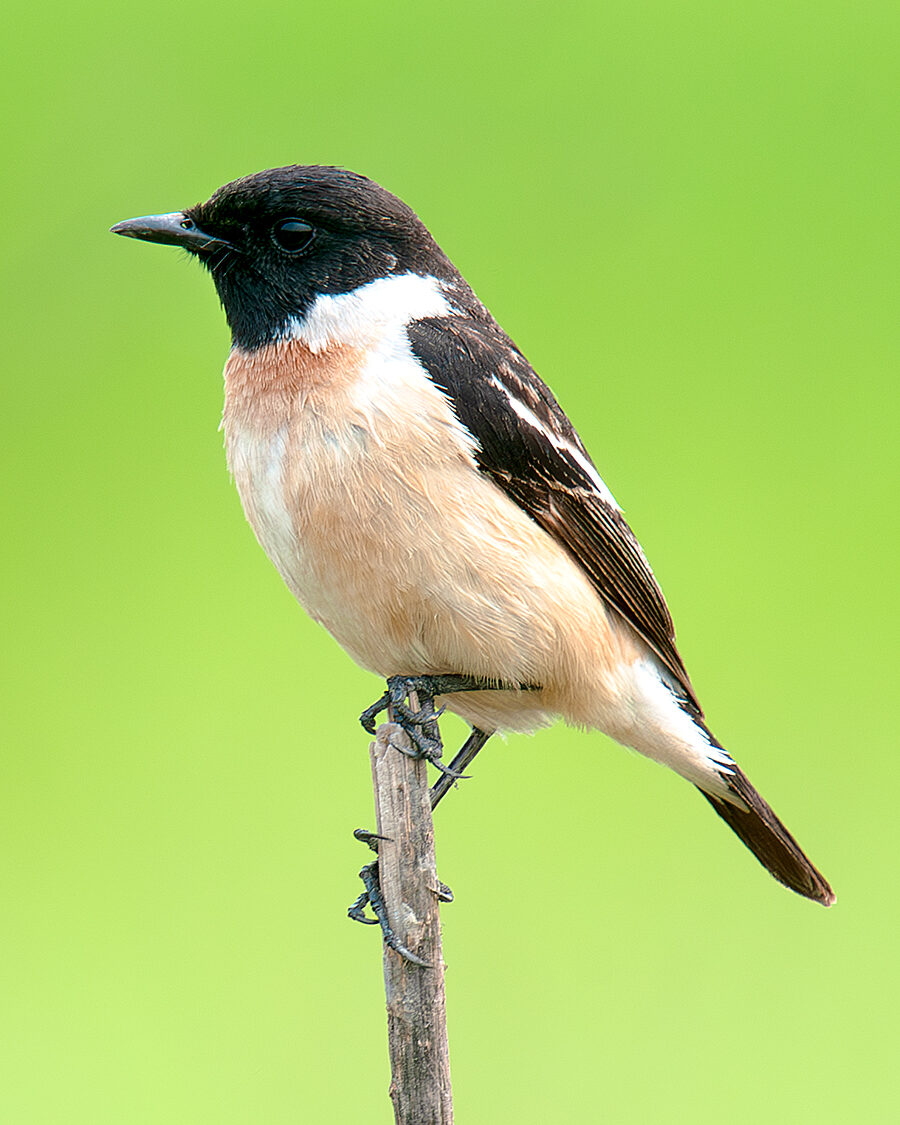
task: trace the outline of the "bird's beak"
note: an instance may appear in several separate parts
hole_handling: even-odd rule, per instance
[[[144,216],[120,222],[110,228],[110,232],[134,238],[163,244],[179,246],[193,252],[200,252],[230,245],[223,240],[208,234],[200,229],[192,219],[182,212],[176,212],[167,214]]]

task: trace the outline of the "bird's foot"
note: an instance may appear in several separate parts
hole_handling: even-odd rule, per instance
[[[368,732],[374,734],[378,715],[387,710],[408,736],[412,746],[411,750],[395,745],[394,748],[412,757],[425,759],[453,781],[465,776],[444,765],[441,759],[443,750],[438,721],[444,709],[435,709],[434,700],[436,696],[453,692],[491,689],[495,685],[475,677],[459,675],[435,675],[431,676],[394,676],[387,680],[388,690],[360,716],[360,722]],[[413,695],[418,705],[414,708],[408,701]]]
[[[389,923],[379,880],[378,860],[361,868],[359,874],[364,886],[364,890],[348,909],[348,917],[358,922],[369,925],[380,925],[384,942],[408,962],[423,967],[431,967],[399,941]],[[372,851],[378,852],[378,841],[388,838],[358,828],[353,834],[355,838],[367,844]],[[453,900],[452,891],[442,883],[439,883],[438,897],[442,901],[448,902]],[[365,914],[365,906],[370,906],[375,916],[371,918]]]
[[[439,695],[457,692],[480,690],[487,690],[497,686],[489,681],[470,676],[446,674],[429,676],[394,676],[387,679],[388,690],[373,704],[360,715],[360,723],[369,733],[374,734],[378,715],[390,708],[397,714],[397,707],[405,708],[405,702],[411,692],[415,693],[421,701],[430,698],[433,706],[433,699]]]
[[[373,878],[369,873],[374,866],[374,883],[378,883],[377,862],[369,865],[360,872],[360,877],[363,881],[367,889],[363,891],[348,909],[348,917],[357,922],[368,925],[379,924],[379,917],[371,918],[365,914],[365,908],[370,902],[369,886]],[[354,838],[368,845],[369,849],[378,854],[378,841],[388,838],[360,828],[353,831]]]
[[[360,716],[360,723],[369,733],[375,734],[377,716],[389,709],[392,716],[409,735],[413,750],[391,745],[405,754],[429,759],[442,772],[429,794],[432,810],[458,779],[466,777],[459,771],[471,763],[491,734],[474,727],[469,738],[448,767],[439,760],[443,749],[437,722],[444,708],[435,711],[434,696],[453,692],[496,689],[496,684],[473,677],[458,675],[439,676],[393,677],[387,681],[388,690]],[[347,910],[351,919],[367,925],[380,925],[385,943],[412,964],[428,966],[399,941],[389,923],[380,884],[378,861],[364,866],[359,873],[365,889]],[[358,828],[353,835],[377,854],[379,841],[387,838]],[[434,892],[440,901],[451,902],[454,897],[449,887],[439,881]],[[407,701],[411,693],[416,697],[417,708],[410,706]],[[520,690],[534,690],[531,685],[522,685]],[[375,917],[366,915],[366,907],[370,907]]]

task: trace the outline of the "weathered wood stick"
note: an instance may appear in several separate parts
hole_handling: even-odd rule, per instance
[[[397,1125],[452,1125],[453,1117],[438,898],[440,884],[436,875],[430,793],[425,760],[409,758],[388,743],[409,744],[406,734],[396,724],[381,725],[370,748],[379,836],[378,858],[380,884],[390,925],[400,942],[424,961],[427,967],[415,966],[385,944],[383,964],[387,1007],[391,1079],[390,1092]]]

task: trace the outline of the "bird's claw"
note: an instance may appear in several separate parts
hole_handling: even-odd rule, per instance
[[[360,715],[360,722],[369,733],[375,734],[377,717],[384,711],[389,709],[392,717],[408,736],[412,746],[410,750],[392,743],[394,747],[408,756],[427,760],[442,773],[454,780],[458,780],[466,776],[446,767],[442,761],[443,746],[438,722],[446,707],[434,708],[435,694],[457,690],[476,690],[490,686],[471,677],[451,675],[434,676],[390,677],[387,681],[388,690]],[[419,702],[415,710],[407,701],[413,693]]]
[[[409,962],[421,967],[432,967],[406,947],[396,936],[389,923],[383,897],[381,892],[377,860],[361,868],[359,875],[365,889],[351,905],[348,909],[348,917],[352,920],[368,925],[380,925],[382,932],[384,943]],[[358,828],[354,833],[354,837],[368,844],[371,849],[377,852],[377,841],[387,838]],[[365,913],[366,905],[371,906],[375,917],[370,919]],[[443,898],[442,901],[452,901],[452,891],[449,899]],[[440,884],[446,892],[450,889]]]
[[[390,697],[387,691],[378,700],[369,707],[363,711],[359,718],[360,723],[367,732],[374,735],[376,732],[376,720],[379,714],[386,710],[390,704]]]
[[[365,907],[369,904],[370,900],[368,892],[364,890],[350,906],[347,912],[350,919],[362,924],[371,925],[379,925],[379,918],[369,918],[365,913]],[[363,878],[361,872],[359,877]]]
[[[444,775],[454,781],[468,778],[472,775],[462,774],[445,765],[442,760],[443,745],[440,740],[431,740],[421,734],[414,728],[406,732],[415,748],[411,749],[391,741],[392,748],[412,759],[424,759]]]
[[[472,676],[457,674],[437,674],[420,676],[392,676],[387,679],[388,690],[360,715],[360,723],[368,733],[375,734],[377,717],[389,707],[398,715],[398,708],[405,707],[405,701],[411,692],[416,694],[422,705],[422,721],[436,721],[444,711],[443,707],[434,712],[433,701],[436,696],[453,693],[497,689],[497,683]],[[522,685],[523,690],[531,690],[531,685]],[[431,703],[426,710],[426,700]]]
[[[431,792],[431,807],[435,806],[455,781],[467,777],[457,769],[469,764],[487,740],[489,734],[474,728],[466,743],[448,768],[441,760],[443,747],[437,722],[446,708],[434,708],[434,696],[460,691],[488,690],[497,685],[471,677],[456,675],[393,677],[387,681],[388,690],[360,715],[360,722],[368,733],[375,734],[377,717],[388,708],[409,737],[412,748],[391,743],[398,751],[415,758],[426,758],[442,773]],[[380,885],[377,861],[365,866],[359,873],[365,889],[347,910],[352,920],[368,925],[380,925],[385,943],[412,964],[429,967],[400,942],[389,924]],[[356,829],[352,835],[377,853],[379,841],[387,838],[363,829]],[[452,902],[454,897],[449,887],[439,881],[433,892],[440,902]],[[410,693],[415,693],[420,707],[416,711],[406,703]],[[365,915],[366,906],[371,906],[375,918]],[[530,690],[530,685],[523,685],[521,690]]]
[[[434,889],[434,893],[440,902],[450,903],[454,901],[454,896],[451,888],[439,880],[438,881],[438,886]]]
[[[355,839],[366,844],[373,852],[378,853],[378,841],[389,841],[391,838],[360,828],[353,830],[353,835]]]

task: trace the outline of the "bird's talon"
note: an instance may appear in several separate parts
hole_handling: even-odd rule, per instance
[[[368,925],[380,924],[384,942],[404,959],[421,967],[432,967],[403,945],[395,935],[388,921],[385,905],[381,892],[378,870],[378,862],[376,861],[360,869],[359,876],[363,882],[365,890],[348,909],[348,915],[351,919]],[[364,912],[366,905],[370,905],[376,916],[373,920],[367,917]]]
[[[438,886],[433,891],[439,901],[447,903],[454,901],[454,896],[452,890],[445,884],[438,879]]]
[[[389,693],[385,692],[377,701],[363,711],[359,718],[360,723],[367,732],[371,734],[375,734],[376,728],[376,722],[378,715],[385,711],[390,704],[391,700]]]
[[[454,781],[468,779],[472,776],[457,772],[445,765],[440,759],[428,758],[427,760],[442,774],[450,778]]]
[[[348,909],[347,913],[350,919],[366,925],[378,925],[378,919],[368,917],[364,912],[366,907],[369,903],[369,898],[368,893],[364,890],[360,895]]]
[[[378,853],[378,841],[389,841],[391,838],[360,828],[353,830],[353,835],[355,839],[365,844],[374,852]]]

